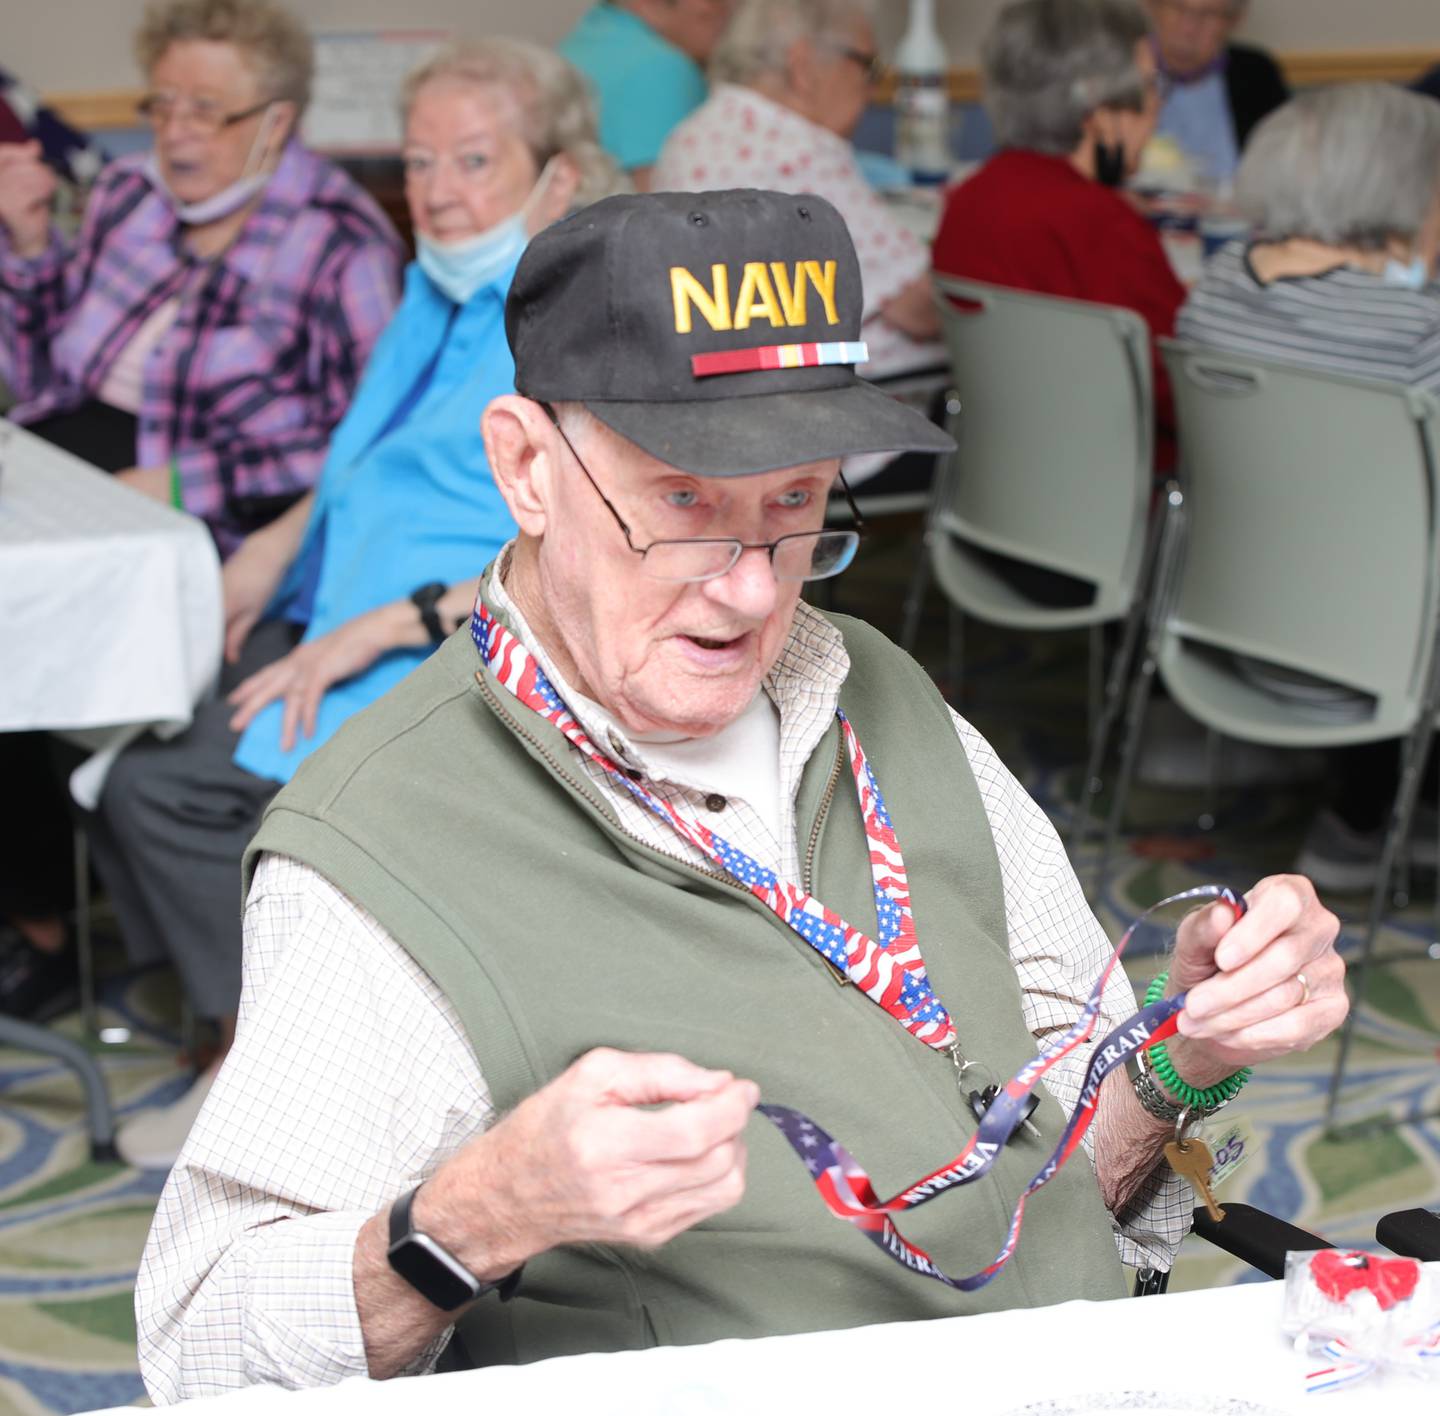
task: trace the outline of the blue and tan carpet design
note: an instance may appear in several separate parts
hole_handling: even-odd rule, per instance
[[[32,1055],[0,1049],[0,1413],[74,1412],[133,1402],[143,1396],[134,1351],[133,1285],[138,1261],[164,1176],[91,1160],[78,1086],[63,1066]],[[104,985],[102,1023],[129,1026],[134,1040],[121,1047],[96,1046],[120,1117],[139,1107],[168,1102],[182,1093],[190,1078],[178,1069],[174,983],[163,973],[128,976],[121,967]],[[71,1037],[83,1036],[78,1014],[57,1025]]]
[[[91,1166],[83,1137],[78,1089],[58,1066],[0,1050],[0,1415],[77,1411],[132,1401],[143,1395],[134,1360],[131,1285],[161,1180],[117,1165]],[[1333,1051],[1324,1046],[1312,1054],[1265,1066],[1231,1111],[1251,1126],[1250,1158],[1220,1194],[1280,1215],[1340,1243],[1370,1244],[1377,1218],[1398,1208],[1440,1207],[1440,1123],[1431,1120],[1326,1140],[1321,1122]],[[1113,936],[1153,901],[1194,884],[1216,881],[1244,888],[1264,873],[1288,867],[1314,803],[1306,790],[1231,791],[1219,797],[1216,828],[1203,834],[1192,824],[1204,804],[1197,792],[1140,788],[1121,860],[1098,911]],[[974,629],[967,634],[964,708],[1065,830],[1083,749],[1084,636],[1016,637]],[[1371,976],[1343,1112],[1347,1120],[1440,1112],[1440,962],[1411,958],[1387,963]],[[105,1066],[120,1112],[178,1096],[188,1082],[175,1063],[176,998],[166,974],[127,977],[112,961],[106,1017],[134,1028],[136,1041],[128,1050],[105,1049]],[[863,612],[892,633],[914,549],[904,537],[877,538],[842,584],[838,608]],[[1418,952],[1433,939],[1431,879],[1418,877],[1415,904],[1392,919],[1384,938],[1385,953]],[[1174,1288],[1245,1281],[1240,1264],[1192,1239],[1182,1252]],[[1165,932],[1155,927],[1138,937],[1128,970],[1141,988],[1157,968]],[[932,596],[921,644],[922,656],[943,678],[945,619]],[[1367,902],[1353,898],[1331,901],[1347,920],[1347,940],[1359,943],[1354,920]],[[61,1024],[78,1037],[78,1018]]]

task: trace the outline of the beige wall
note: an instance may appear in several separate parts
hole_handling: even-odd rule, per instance
[[[1286,52],[1368,49],[1430,49],[1440,58],[1440,0],[1253,0],[1243,33],[1255,42]],[[990,19],[1005,0],[936,0],[944,34],[955,64],[971,65]],[[902,30],[907,7],[902,0],[874,0],[885,40],[893,42]]]
[[[68,92],[129,87],[139,81],[130,56],[130,37],[146,0],[41,0],[23,5],[26,23],[5,25],[4,64],[44,92]],[[1440,0],[1254,0],[1246,32],[1257,41],[1284,52],[1403,49],[1432,51],[1440,59]],[[586,7],[589,0],[289,0],[296,12],[314,27],[339,28],[382,25],[439,26],[472,33],[495,32],[524,35],[549,43],[560,37]],[[937,0],[953,64],[972,65],[980,35],[1003,0]],[[890,44],[904,26],[904,0],[875,0],[882,39]],[[5,7],[20,6],[23,0],[3,0]]]

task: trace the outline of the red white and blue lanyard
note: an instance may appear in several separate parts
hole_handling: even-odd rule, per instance
[[[786,881],[646,787],[595,746],[525,646],[477,599],[470,630],[482,660],[502,687],[560,731],[575,748],[757,898],[919,1041],[958,1060],[956,1033],[949,1015],[930,985],[918,945],[902,853],[875,777],[846,714],[837,710],[867,836],[878,927],[872,939],[792,882]],[[1027,1113],[1027,1099],[1046,1072],[1093,1035],[1107,981],[1139,923],[1164,907],[1185,901],[1223,899],[1240,917],[1245,902],[1226,887],[1202,886],[1168,897],[1136,920],[1115,947],[1073,1026],[1022,1068],[993,1098],[963,1150],[943,1166],[887,1200],[878,1199],[869,1178],[849,1151],[808,1117],[792,1108],[762,1102],[757,1109],[779,1129],[806,1167],[831,1213],[850,1222],[903,1266],[964,1292],[983,1287],[1006,1265],[1018,1242],[1026,1200],[1057,1173],[1077,1148],[1094,1117],[1103,1079],[1140,1049],[1173,1035],[1186,995],[1165,999],[1137,1011],[1094,1050],[1075,1109],[1052,1154],[1021,1193],[1001,1252],[980,1272],[959,1280],[943,1273],[924,1251],[903,1238],[890,1218],[985,1175]]]

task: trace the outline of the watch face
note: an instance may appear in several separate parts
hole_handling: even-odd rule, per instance
[[[481,1286],[454,1259],[424,1234],[412,1233],[388,1250],[388,1256],[391,1267],[433,1305],[443,1311],[451,1311],[470,1301]]]

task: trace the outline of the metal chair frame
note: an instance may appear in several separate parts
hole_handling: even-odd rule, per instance
[[[1098,587],[1094,606],[1054,609],[1035,603],[1006,614],[994,605],[965,601],[940,564],[942,552],[967,546],[1073,574],[1073,568],[1045,562],[1043,550],[968,521],[954,511],[957,477],[1014,477],[1021,470],[1013,466],[972,467],[965,462],[965,390],[962,385],[947,401],[947,424],[959,447],[938,466],[926,521],[924,554],[918,559],[905,602],[900,641],[906,649],[913,648],[930,579],[938,580],[946,597],[949,622],[947,659],[953,698],[960,700],[965,614],[1010,627],[1047,630],[1085,628],[1090,636],[1087,699],[1088,754],[1068,844],[1073,852],[1083,844],[1093,801],[1103,785],[1100,776],[1131,675],[1156,568],[1168,503],[1148,506],[1153,458],[1154,417],[1148,329],[1133,311],[938,276],[935,291],[959,383],[963,382],[957,350],[974,322],[995,306],[1009,306],[1022,315],[1052,310],[1058,316],[1081,314],[1099,329],[1108,329],[1123,350],[1127,381],[1124,397],[1133,411],[1135,435],[1131,457],[1125,465],[1106,466],[1105,475],[1123,479],[1111,496],[1133,501],[1133,515],[1119,571]],[[1113,623],[1123,624],[1120,647],[1105,665],[1104,628]],[[1093,486],[1077,479],[1069,484],[1077,508],[1094,494]],[[976,311],[972,314],[956,308],[955,300]]]
[[[1388,387],[1405,398],[1411,410],[1428,492],[1430,554],[1423,584],[1415,588],[1422,601],[1420,643],[1410,646],[1415,661],[1414,680],[1418,688],[1404,733],[1401,778],[1393,804],[1375,888],[1372,893],[1361,952],[1349,975],[1354,998],[1363,1000],[1366,974],[1372,962],[1379,931],[1384,921],[1400,852],[1409,836],[1425,763],[1440,710],[1440,655],[1436,644],[1437,608],[1436,552],[1440,549],[1440,467],[1437,463],[1437,439],[1440,435],[1440,410],[1430,398],[1402,388]],[[1150,698],[1156,676],[1164,677],[1164,652],[1168,636],[1183,637],[1175,622],[1175,608],[1184,586],[1188,516],[1183,495],[1177,495],[1162,540],[1142,656],[1130,687],[1120,768],[1096,876],[1096,888],[1103,892],[1128,801]],[[1171,367],[1183,432],[1185,399],[1180,395],[1192,360],[1211,361],[1237,371],[1273,369],[1292,379],[1310,377],[1355,386],[1361,382],[1197,348],[1177,341],[1161,341]],[[1328,1091],[1325,1116],[1327,1131],[1333,1132],[1359,1009],[1352,1007],[1344,1025]],[[1310,745],[1324,745],[1323,730],[1308,724]],[[1365,739],[1343,734],[1334,737],[1334,745]],[[1181,485],[1188,485],[1191,469],[1182,470]]]

